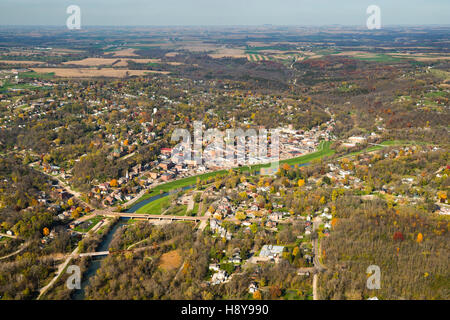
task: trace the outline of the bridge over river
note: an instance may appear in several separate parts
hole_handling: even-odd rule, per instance
[[[105,210],[96,210],[96,214],[105,216],[110,217],[115,217],[135,219],[146,220],[174,221],[187,221],[200,222],[209,219],[205,216],[188,216],[166,215],[162,215],[142,214],[132,213],[120,212],[116,212]]]

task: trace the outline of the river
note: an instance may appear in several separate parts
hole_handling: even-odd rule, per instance
[[[106,256],[100,256],[98,257],[93,257],[89,263],[89,266],[85,273],[83,273],[83,277],[81,283],[81,289],[74,291],[71,296],[72,300],[85,300],[85,290],[87,286],[90,282],[90,279],[95,275],[97,271],[101,266],[101,262]],[[96,252],[108,251],[110,247],[112,241],[115,235],[123,226],[127,224],[128,218],[121,218],[108,233],[96,249]]]

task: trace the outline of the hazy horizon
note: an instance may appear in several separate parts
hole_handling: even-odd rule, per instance
[[[369,5],[375,4],[381,8],[382,26],[403,26],[448,25],[450,20],[450,2],[445,0],[399,0],[394,2],[387,0],[348,0],[338,3],[332,0],[286,0],[277,2],[266,0],[232,0],[228,1],[206,0],[185,1],[179,0],[167,0],[163,2],[140,0],[40,0],[1,0],[0,5],[0,26],[64,26],[69,15],[65,12],[69,5],[77,5],[81,8],[82,26],[132,27],[173,26],[260,26],[264,25],[283,26],[364,26],[368,16],[365,11]]]

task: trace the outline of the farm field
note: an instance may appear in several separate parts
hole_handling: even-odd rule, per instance
[[[0,64],[7,64],[24,65],[36,65],[42,64],[46,63],[41,61],[23,60],[0,60]]]
[[[165,71],[143,70],[135,70],[121,69],[103,68],[99,69],[87,68],[32,68],[32,70],[38,73],[54,73],[56,77],[79,78],[104,77],[113,78],[124,78],[128,76],[141,76],[150,73],[166,74],[170,73]]]
[[[268,56],[263,55],[259,54],[247,54],[247,59],[250,61],[254,62],[263,61],[267,61],[272,59]]]
[[[128,61],[132,61],[138,63],[156,63],[162,61],[159,59],[143,59],[125,58],[121,59],[107,58],[85,58],[87,59],[72,61],[65,62],[62,64],[67,65],[90,66],[112,66],[112,65],[120,67],[124,67],[128,66]]]
[[[113,52],[113,56],[118,57],[126,56],[128,57],[132,56],[136,57],[138,56],[135,52],[136,49],[130,48],[126,48],[128,49],[124,49],[116,51]]]

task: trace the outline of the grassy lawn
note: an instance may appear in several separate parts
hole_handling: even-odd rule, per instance
[[[281,297],[284,299],[287,300],[305,300],[305,297],[297,295],[297,290],[288,289],[290,290],[286,290],[285,294]]]
[[[186,215],[187,207],[187,205],[179,205],[181,206],[176,206],[167,211],[165,214],[170,215],[175,215],[182,216]]]
[[[137,210],[136,213],[142,213],[159,215],[162,213],[163,209],[168,207],[170,203],[170,197],[166,196],[151,202]]]
[[[199,203],[196,202],[194,205],[193,212],[193,214],[197,215],[199,214],[198,209],[199,211]]]
[[[222,170],[198,175],[177,180],[166,183],[159,185],[154,188],[147,194],[143,195],[139,201],[147,199],[158,194],[168,192],[172,190],[182,188],[196,184],[197,179],[204,181],[214,177],[217,175],[221,175],[226,173],[226,170]]]
[[[313,160],[322,158],[326,156],[330,156],[334,154],[334,150],[330,149],[330,147],[332,143],[332,141],[322,141],[319,145],[318,151],[302,156],[295,158],[280,161],[280,165],[286,163],[290,165],[300,164],[304,164],[309,162]]]

